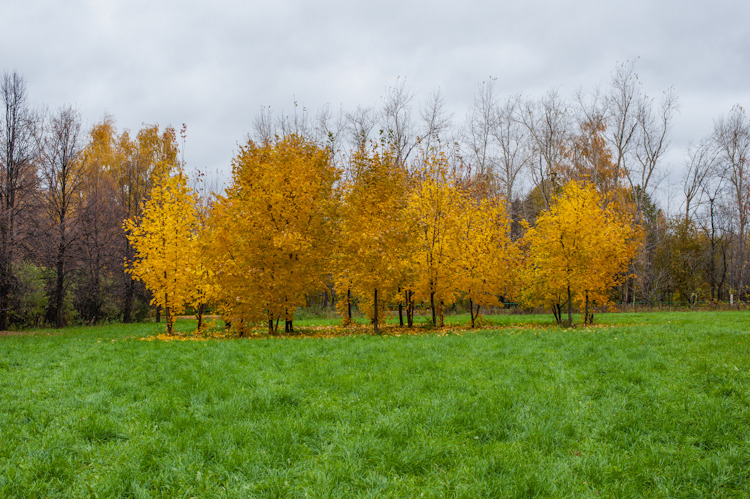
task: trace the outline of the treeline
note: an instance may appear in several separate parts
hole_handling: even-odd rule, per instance
[[[471,309],[510,300],[551,307],[560,321],[566,310],[580,308],[586,321],[588,303],[748,299],[747,228],[749,188],[746,161],[750,140],[750,123],[740,105],[715,121],[714,132],[689,149],[680,212],[666,214],[655,201],[678,99],[670,89],[657,102],[645,94],[632,64],[621,64],[603,91],[581,92],[566,100],[553,90],[537,100],[519,95],[499,99],[491,79],[479,85],[472,108],[459,126],[446,113],[439,93],[419,104],[404,84],[388,89],[380,107],[312,113],[296,105],[292,115],[276,115],[266,108],[257,115],[250,139],[234,158],[231,184],[222,195],[211,196],[202,176],[187,180],[179,142],[185,134],[149,125],[131,136],[108,119],[84,132],[79,115],[71,108],[39,114],[30,106],[22,76],[7,73],[1,82],[4,106],[0,188],[0,327],[139,319],[189,304],[200,310],[207,304],[230,311],[236,326],[262,317],[274,331],[282,319],[289,329],[295,308],[314,302],[336,305],[347,318],[354,303],[376,322],[391,307],[408,323],[418,302],[431,309],[436,323],[445,307],[458,300]],[[200,284],[200,290],[167,299],[152,285],[144,286],[148,250],[136,241],[145,239],[147,201],[161,207],[177,192],[191,200],[178,218],[187,229],[171,246],[183,260],[174,264],[174,277]],[[542,273],[541,242],[553,230],[568,230],[573,241],[594,241],[601,223],[610,223],[620,243],[608,249],[621,267],[596,270],[605,288],[581,290],[576,283],[592,280],[585,272],[574,276],[571,253]],[[580,268],[595,268],[593,248],[617,239],[611,234],[575,257]],[[299,263],[283,268],[274,263],[279,254]],[[170,274],[159,267],[165,285]],[[165,214],[154,215],[165,228]]]
[[[178,148],[174,129],[148,125],[132,137],[127,131],[118,133],[112,120],[106,120],[87,132],[83,131],[79,114],[69,106],[52,112],[36,110],[28,100],[24,78],[14,72],[3,76],[0,90],[3,104],[0,168],[0,329],[48,324],[58,326],[73,323],[92,323],[115,320],[128,322],[142,320],[149,315],[151,295],[142,284],[131,279],[124,266],[135,257],[122,226],[125,219],[139,216],[143,201],[148,200],[157,169],[176,160]]]

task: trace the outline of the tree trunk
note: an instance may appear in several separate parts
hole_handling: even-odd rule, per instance
[[[202,326],[204,311],[204,303],[200,302],[198,306],[197,313],[197,328],[200,332],[200,330]]]
[[[123,310],[123,323],[132,323],[132,307],[133,303],[135,282],[129,274],[125,273],[126,285]],[[126,261],[128,266],[132,261],[132,248],[128,242],[126,245]]]
[[[289,315],[287,311],[285,311],[285,333],[288,334],[293,333],[293,320]]]
[[[378,326],[378,297],[377,288],[375,288],[374,291],[374,322],[373,320],[374,328],[374,332],[379,335]]]
[[[127,275],[126,287],[126,291],[124,304],[123,311],[123,323],[132,323],[132,309],[134,297],[135,289],[135,281],[128,276]]]
[[[568,302],[567,306],[568,320],[568,326],[572,326],[573,323],[572,318],[572,303],[570,286],[568,283],[567,290],[567,294]]]
[[[0,264],[0,331],[5,331],[8,327],[8,320],[9,298],[11,286],[10,285],[11,275],[9,270],[9,266],[6,261],[2,261]],[[3,255],[0,255],[5,260],[5,252],[3,249]]]
[[[167,334],[170,335],[172,334],[173,320],[171,308],[168,304],[166,307],[165,305],[165,317],[167,325]]]
[[[562,321],[561,316],[561,306],[558,302],[557,304],[553,304],[552,309],[557,324],[560,325]]]
[[[473,329],[475,326],[475,320],[474,313],[473,302],[471,298],[469,300],[470,317],[471,321],[471,328]]]
[[[64,325],[64,318],[63,314],[64,300],[65,291],[64,293],[64,251],[65,253],[64,243],[61,243],[58,248],[58,252],[56,266],[56,273],[55,304],[55,328],[62,328]]]
[[[714,198],[709,198],[710,206],[710,223],[711,227],[710,246],[710,276],[711,296],[712,300],[717,299],[716,280],[715,257],[715,234],[714,211]]]
[[[590,324],[589,313],[589,299],[588,292],[586,292],[585,297],[585,302],[584,321],[584,325],[588,325]]]
[[[399,323],[400,327],[404,327],[403,312],[403,304],[402,300],[399,300],[398,310],[399,316]],[[400,293],[401,295],[402,291],[399,287],[399,295]]]
[[[413,325],[413,314],[414,310],[413,297],[413,291],[409,290],[407,292],[407,327],[412,329]]]
[[[92,320],[92,324],[96,324],[101,314],[101,307],[102,301],[100,295],[101,278],[100,277],[100,259],[99,250],[97,249],[95,260],[95,265],[92,280],[92,289],[93,301],[91,313]]]
[[[350,325],[352,322],[352,305],[351,294],[351,290],[350,287],[347,291],[347,302],[348,318]]]
[[[431,292],[430,296],[430,300],[432,315],[432,324],[434,328],[437,324],[436,319],[436,314],[434,298],[434,292]]]

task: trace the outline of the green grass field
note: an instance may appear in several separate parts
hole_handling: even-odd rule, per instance
[[[750,312],[682,312],[676,313],[599,315],[600,327],[563,329],[551,325],[551,316],[496,316],[496,328],[455,334],[437,330],[419,336],[355,335],[329,339],[296,338],[208,341],[140,341],[163,329],[154,323],[40,331],[32,335],[0,336],[0,497],[137,497],[368,496],[372,497],[591,496],[750,496]],[[317,324],[312,318],[297,323],[298,327]],[[193,327],[187,320],[177,325],[184,331]]]

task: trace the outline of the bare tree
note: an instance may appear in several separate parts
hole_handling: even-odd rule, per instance
[[[737,104],[731,110],[728,116],[720,118],[715,124],[713,138],[718,149],[718,164],[720,175],[728,189],[728,196],[731,201],[733,218],[737,226],[733,255],[732,287],[742,294],[747,293],[746,246],[748,215],[750,208],[750,196],[748,190],[750,186],[750,169],[748,165],[748,156],[750,152],[750,123],[744,109]]]
[[[661,179],[658,170],[660,163],[669,145],[669,136],[672,120],[678,108],[678,101],[674,90],[670,88],[665,91],[658,110],[654,111],[654,101],[646,95],[635,69],[635,62],[629,61],[617,65],[600,111],[606,126],[604,137],[612,151],[615,170],[615,183],[625,180],[635,201],[637,216],[640,222],[645,203],[653,193],[653,189]],[[590,106],[589,109],[598,109],[598,106]]]
[[[685,219],[689,221],[697,208],[693,203],[694,199],[699,205],[701,196],[705,193],[706,187],[706,182],[709,176],[715,172],[716,150],[713,143],[709,139],[705,139],[696,146],[689,148],[688,155],[687,171],[685,173],[683,181],[683,192],[685,196]]]
[[[426,151],[440,147],[440,143],[451,129],[451,116],[446,112],[444,101],[439,90],[432,93],[421,107],[421,114],[423,129],[418,138],[422,147]]]
[[[346,113],[345,118],[345,128],[347,132],[351,149],[356,149],[365,144],[368,140],[372,138],[372,133],[376,126],[378,119],[374,110],[369,107],[358,106],[353,112]]]
[[[36,184],[36,172],[37,146],[35,138],[35,118],[26,101],[26,81],[17,73],[5,73],[0,88],[4,109],[2,124],[0,167],[0,331],[8,328],[9,297],[14,283],[13,265],[17,250],[22,238],[19,225],[19,218]]]
[[[508,216],[511,216],[511,206],[516,193],[515,189],[518,178],[522,171],[528,168],[530,161],[529,150],[524,147],[524,135],[523,126],[519,119],[518,115],[521,109],[520,95],[508,97],[497,110],[496,125],[493,131],[493,136],[498,146],[498,155],[496,167],[496,178],[505,200]]]
[[[541,100],[528,102],[523,105],[520,119],[525,127],[528,144],[531,179],[541,194],[545,207],[549,207],[560,168],[565,158],[565,152],[568,144],[571,126],[569,109],[556,90],[551,90]]]
[[[40,158],[42,189],[47,219],[51,227],[51,235],[54,241],[53,260],[56,275],[54,292],[50,306],[49,318],[59,328],[64,326],[65,277],[68,270],[67,266],[70,255],[69,248],[75,242],[77,229],[76,205],[80,197],[79,193],[84,179],[82,168],[78,157],[81,149],[79,137],[81,129],[80,117],[77,112],[70,107],[64,107],[50,119],[40,141]]]
[[[327,148],[330,154],[332,163],[336,165],[342,165],[344,162],[342,157],[346,140],[344,132],[346,128],[346,121],[343,109],[339,109],[335,119],[329,105],[326,105],[320,109],[316,115],[314,130],[316,140],[323,146]]]
[[[293,114],[283,114],[279,116],[278,130],[281,136],[295,135],[313,138],[313,127],[308,109],[295,100],[293,104]]]
[[[667,151],[669,144],[669,134],[673,117],[678,107],[677,96],[671,88],[664,92],[658,112],[654,112],[651,99],[645,98],[641,101],[640,109],[638,113],[638,141],[635,150],[635,160],[625,171],[636,205],[636,211],[639,218],[642,214],[645,200],[652,195],[651,187],[656,185],[661,180],[657,169],[663,156]]]
[[[724,180],[715,169],[709,173],[704,180],[701,195],[706,198],[705,211],[699,221],[703,232],[708,236],[709,244],[707,259],[707,270],[712,299],[722,299],[722,292],[727,278],[729,267],[729,235],[730,231],[726,224],[728,218],[726,206],[722,201],[722,197],[724,190]]]
[[[387,89],[384,98],[384,105],[382,111],[382,130],[386,135],[389,142],[395,148],[396,156],[396,163],[400,165],[406,165],[409,157],[418,142],[412,119],[411,106],[414,94],[406,88],[405,81],[400,80],[396,85]]]
[[[494,77],[480,83],[474,97],[474,103],[467,116],[464,135],[464,143],[467,145],[475,172],[478,176],[492,179],[495,173],[497,161],[496,151],[494,149],[493,135],[498,125],[499,112],[494,90],[495,82]]]
[[[643,107],[642,103],[645,97],[637,74],[635,70],[635,62],[629,61],[617,65],[611,81],[609,92],[605,97],[603,113],[607,128],[606,139],[613,151],[617,182],[624,175],[628,168],[637,139],[639,127],[638,115]]]
[[[253,132],[250,137],[261,143],[270,143],[274,137],[278,132],[271,108],[267,106],[262,106],[254,119],[253,126]]]
[[[489,78],[478,86],[473,105],[468,113],[463,133],[463,142],[468,151],[475,175],[489,181],[491,194],[500,194],[505,200],[507,214],[511,215],[516,182],[522,170],[528,166],[530,160],[528,145],[524,138],[525,129],[521,120],[521,101],[518,95],[508,97],[502,104],[498,103],[495,93],[495,78]]]

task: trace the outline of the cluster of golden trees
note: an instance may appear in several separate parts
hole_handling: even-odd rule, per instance
[[[504,301],[519,300],[528,305],[551,307],[558,321],[563,322],[563,309],[567,307],[567,322],[572,322],[572,307],[582,309],[585,323],[591,322],[591,305],[607,303],[610,289],[624,277],[641,239],[629,213],[609,195],[600,193],[593,183],[573,180],[558,187],[549,209],[541,213],[520,239],[513,241],[504,199],[487,195],[481,178],[465,174],[438,151],[428,151],[408,166],[399,160],[397,149],[386,142],[361,142],[342,169],[333,164],[330,150],[300,135],[291,134],[257,143],[251,140],[234,157],[230,187],[206,207],[191,188],[179,162],[173,156],[171,166],[155,172],[159,177],[141,213],[126,222],[127,235],[136,253],[128,271],[152,290],[153,302],[165,311],[169,331],[176,313],[191,305],[201,312],[208,302],[241,332],[247,325],[265,322],[270,333],[276,332],[282,319],[290,331],[296,309],[305,305],[308,296],[332,284],[344,323],[351,322],[353,304],[370,318],[376,332],[387,311],[397,309],[401,325],[412,326],[416,304],[430,307],[433,325],[442,325],[445,308],[461,299],[469,306],[473,326],[483,307],[498,306]]]

